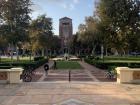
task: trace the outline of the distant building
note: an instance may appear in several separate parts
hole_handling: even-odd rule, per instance
[[[72,36],[73,32],[72,19],[71,19],[67,17],[63,17],[65,18],[61,18],[59,21],[59,34],[61,41],[61,51],[63,51],[63,53],[69,53],[70,48],[69,50],[70,43]]]

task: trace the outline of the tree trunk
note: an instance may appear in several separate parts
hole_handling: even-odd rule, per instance
[[[96,44],[94,47],[93,45],[92,54],[93,55],[95,55]]]
[[[116,56],[120,55],[118,54],[118,50],[116,48],[115,52],[115,56]]]
[[[46,47],[46,55],[48,58],[49,53],[48,55],[48,49]]]
[[[81,50],[79,50],[79,55],[81,55]]]
[[[108,56],[108,48],[106,46],[106,56]]]
[[[30,50],[29,54],[29,58],[30,62],[32,59],[33,53],[32,55],[32,50]]]
[[[126,53],[124,49],[122,49],[124,57],[126,54]]]
[[[33,52],[33,58],[36,57],[36,52],[35,51],[31,51]]]
[[[0,53],[0,63],[2,61],[1,56],[1,50]]]
[[[101,48],[101,59],[105,58],[104,57],[104,47],[102,43]]]
[[[41,53],[42,51],[42,56],[44,56],[44,49],[42,49],[42,50]]]
[[[19,49],[17,45],[16,47],[16,51],[17,61],[19,61]]]
[[[11,51],[10,53],[11,59],[12,63],[13,61],[13,53],[14,47],[13,42],[10,47]]]

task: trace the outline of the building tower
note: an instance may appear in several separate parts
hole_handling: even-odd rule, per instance
[[[72,19],[71,19],[67,17],[63,17],[65,18],[61,18],[59,21],[59,34],[61,41],[61,51],[64,53],[69,53],[70,49],[70,43],[72,36],[73,32]]]

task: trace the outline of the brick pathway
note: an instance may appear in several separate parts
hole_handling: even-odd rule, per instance
[[[50,70],[47,76],[44,80],[45,81],[69,81],[69,70]],[[92,78],[90,77],[89,76],[83,69],[79,70],[71,70],[71,74],[70,72],[71,76],[70,74],[71,78],[71,81],[92,81]]]
[[[109,79],[105,77],[106,71],[104,70],[99,69],[95,67],[84,62],[79,61],[80,65],[83,66],[84,69],[78,70],[71,70],[71,81],[87,81],[91,82],[91,81],[97,82],[101,81],[99,82],[113,82],[117,80],[115,79]],[[47,77],[45,74],[42,78],[41,80],[40,78],[40,82],[43,81],[48,81],[52,82],[61,81],[69,81],[69,70],[56,70],[58,69],[54,70],[53,69],[49,70]]]
[[[97,68],[96,67],[91,65],[84,62],[79,62],[85,69],[89,74],[89,75],[93,76],[94,79],[95,77],[97,81],[106,82],[112,82],[116,81],[116,78],[112,79],[110,79],[106,78],[106,75],[107,71],[106,70],[102,70]]]
[[[32,76],[32,82],[36,82],[40,80],[43,75],[45,75],[44,66],[43,64],[41,67],[40,67],[35,70],[33,75]],[[49,61],[48,65],[49,63],[49,67],[52,67],[53,63],[53,61]]]
[[[99,82],[113,82],[117,80],[115,79],[109,79],[105,77],[106,71],[104,70],[99,69],[95,67],[84,62],[79,61],[80,65],[83,66],[84,69],[76,70],[71,70],[71,81],[87,81],[91,82],[91,81],[97,82],[101,81]],[[36,74],[35,72],[35,75],[32,76],[33,80],[32,78],[32,82],[38,82],[36,81],[41,82],[45,81],[49,82],[48,81],[52,82],[61,81],[69,81],[69,70],[64,70],[50,69],[48,72],[48,73],[47,77],[43,67],[44,65],[35,70]],[[50,61],[49,64],[50,67],[52,67],[53,63],[53,61]]]
[[[0,85],[0,105],[140,105],[140,85],[123,84],[119,84],[107,82],[107,83],[102,82],[98,82],[86,83],[88,82],[82,83],[50,83],[42,82],[44,83],[35,82],[33,83],[13,84],[9,85],[10,84]]]

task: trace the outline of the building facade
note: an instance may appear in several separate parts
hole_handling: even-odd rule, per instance
[[[71,19],[67,17],[63,17],[65,18],[61,18],[59,21],[59,34],[61,41],[61,51],[64,53],[69,53],[70,49],[70,42],[72,38],[73,32],[73,30],[72,19]]]

